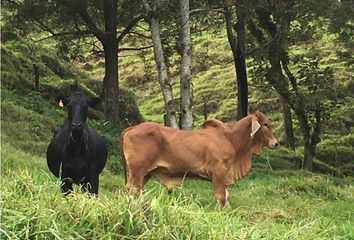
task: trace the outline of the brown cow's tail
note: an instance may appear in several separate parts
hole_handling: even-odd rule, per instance
[[[121,134],[119,141],[120,147],[121,163],[123,167],[125,180],[125,184],[127,184],[127,163],[124,152],[123,147],[124,136],[127,132],[133,128],[134,127],[129,127],[125,129]]]

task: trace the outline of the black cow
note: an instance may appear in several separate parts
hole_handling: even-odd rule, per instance
[[[61,96],[56,97],[56,101],[61,105],[65,106],[68,111],[68,118],[54,136],[47,149],[47,161],[50,171],[57,177],[59,177],[60,168],[61,168],[62,192],[68,194],[72,189],[72,183],[80,184],[85,190],[98,195],[99,176],[105,165],[107,157],[107,148],[104,138],[86,124],[88,107],[93,107],[102,101],[98,98],[89,98],[83,93],[78,92],[68,98]]]

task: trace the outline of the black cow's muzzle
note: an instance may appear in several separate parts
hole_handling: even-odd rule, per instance
[[[83,128],[83,124],[80,122],[72,122],[72,129],[75,130],[81,130]]]

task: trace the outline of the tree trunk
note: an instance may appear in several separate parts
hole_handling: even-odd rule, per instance
[[[236,55],[236,59],[234,59],[236,67],[237,82],[238,92],[237,119],[240,119],[247,116],[248,112],[248,88],[247,75],[245,55],[245,14],[245,8],[243,0],[236,0],[236,10],[237,22],[236,26],[237,40]]]
[[[244,13],[244,9],[242,9],[242,4],[238,1],[236,2],[237,6],[237,22],[236,26],[237,40],[233,32],[232,21],[232,13],[229,5],[224,5],[224,14],[226,25],[227,35],[229,44],[233,54],[234,63],[235,67],[236,78],[237,92],[237,109],[236,118],[240,119],[247,116],[248,106],[248,88],[246,67],[245,56],[245,34]]]
[[[153,44],[154,54],[154,58],[157,65],[158,73],[158,78],[161,90],[163,95],[165,106],[166,118],[166,122],[169,126],[174,128],[178,128],[176,116],[175,106],[174,106],[172,90],[171,84],[168,78],[167,69],[165,62],[161,39],[160,36],[160,28],[158,20],[154,15],[153,10],[147,2],[148,1],[143,1],[144,7],[148,14],[150,22],[151,35]]]
[[[303,137],[304,143],[304,153],[302,167],[311,171],[313,167],[313,147],[311,142],[310,127],[308,121],[306,117],[302,95],[298,92],[295,92],[294,100],[291,102],[289,101],[290,97],[290,93],[287,82],[283,74],[281,64],[280,65],[281,59],[280,54],[282,50],[280,46],[280,40],[278,36],[270,45],[268,52],[268,58],[272,67],[268,71],[269,74],[268,79],[271,84],[286,102],[290,104],[296,115],[299,122],[301,132]]]
[[[304,152],[302,168],[312,171],[313,169],[313,157],[314,157],[311,150],[311,142],[310,144],[309,139],[306,139],[304,145]]]
[[[40,83],[39,82],[39,76],[40,78],[38,66],[35,64],[33,64],[34,78],[34,87],[35,91],[39,92],[40,88],[39,90],[40,87],[39,86]]]
[[[159,23],[156,18],[152,17],[150,23],[154,52],[154,57],[157,65],[158,71],[158,77],[164,100],[166,113],[170,127],[178,128],[176,117],[176,113],[174,104],[173,99],[172,88],[170,82],[168,78],[167,69],[165,62],[163,50],[160,36]]]
[[[292,115],[288,101],[283,96],[279,95],[280,103],[281,103],[283,112],[284,128],[286,136],[285,143],[286,147],[287,147],[293,150],[295,149],[295,140],[293,128],[292,119]]]
[[[304,152],[303,159],[302,168],[312,171],[313,170],[313,166],[314,148],[313,143],[311,140],[311,129],[307,120],[305,112],[303,108],[304,106],[302,103],[302,97],[298,95],[298,99],[293,104],[293,109],[297,116],[297,118],[299,122],[301,132],[303,137],[304,145]]]
[[[204,95],[203,96],[203,111],[204,121],[207,120],[208,116],[208,106],[207,106],[209,99],[210,98]]]
[[[181,68],[180,84],[181,106],[181,110],[180,125],[181,129],[186,130],[192,130],[193,121],[193,117],[191,107],[191,91],[190,87],[191,73],[191,39],[190,35],[189,12],[189,0],[180,0],[181,22],[181,41],[182,45]]]
[[[105,29],[104,38],[102,44],[104,49],[105,61],[105,74],[103,82],[103,89],[105,105],[105,118],[110,121],[114,123],[119,123],[119,109],[118,105],[119,101],[119,95],[118,72],[118,55],[117,30],[117,0],[105,0],[104,3],[104,13]]]
[[[321,124],[321,109],[319,108],[315,110],[314,114],[315,120],[315,124],[311,134],[311,128],[309,124],[308,118],[306,117],[306,113],[304,109],[304,102],[303,98],[301,94],[297,93],[297,98],[293,105],[293,109],[297,116],[299,123],[301,132],[302,132],[304,143],[304,152],[303,163],[302,168],[312,171],[313,169],[313,158],[315,157],[317,144],[318,144],[320,140]]]
[[[118,103],[119,99],[118,68],[118,54],[117,45],[116,41],[107,43],[103,45],[105,58],[105,74],[103,82],[103,91],[105,106],[105,118],[110,121],[114,123],[119,123],[119,108]]]

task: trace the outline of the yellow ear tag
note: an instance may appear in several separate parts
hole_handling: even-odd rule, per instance
[[[62,107],[64,107],[64,105],[61,99],[59,102],[59,106]]]

